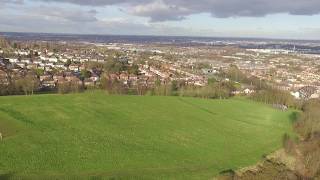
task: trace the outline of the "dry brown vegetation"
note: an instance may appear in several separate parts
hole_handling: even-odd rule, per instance
[[[320,179],[320,100],[310,100],[303,105],[301,114],[298,118],[294,125],[295,130],[299,139],[294,139],[287,135],[284,135],[283,142],[283,149],[276,152],[271,155],[267,156],[265,160],[253,167],[246,168],[236,172],[230,171],[221,175],[218,179],[227,180],[243,180],[266,179],[275,180],[279,179],[296,180],[316,180]]]

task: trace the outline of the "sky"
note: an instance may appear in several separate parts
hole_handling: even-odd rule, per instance
[[[247,37],[270,38],[293,39],[320,39],[320,0],[0,0],[0,31],[5,32],[34,32],[57,33],[88,34],[137,35],[149,35],[190,36],[231,37]]]

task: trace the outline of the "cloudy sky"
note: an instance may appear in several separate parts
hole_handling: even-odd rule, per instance
[[[320,39],[320,0],[0,0],[0,31],[28,32],[68,33],[91,34],[112,34],[135,35],[168,35],[230,37],[253,37],[276,38],[311,39]]]

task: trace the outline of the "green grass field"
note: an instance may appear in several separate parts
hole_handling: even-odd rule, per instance
[[[291,131],[290,115],[292,111],[282,112],[262,104],[243,99],[219,100],[207,100],[191,98],[169,97],[109,96],[101,92],[67,95],[45,95],[0,97],[0,130],[5,138],[0,143],[0,174],[0,178],[47,179],[179,179],[209,179],[215,176],[221,171],[229,169],[235,169],[253,164],[260,160],[264,154],[268,154],[280,147],[283,134]]]

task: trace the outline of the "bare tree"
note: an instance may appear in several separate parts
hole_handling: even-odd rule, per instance
[[[27,74],[26,76],[21,78],[16,81],[18,87],[23,91],[25,95],[33,95],[35,90],[37,90],[38,89],[40,84],[39,80],[35,75],[31,74]]]

